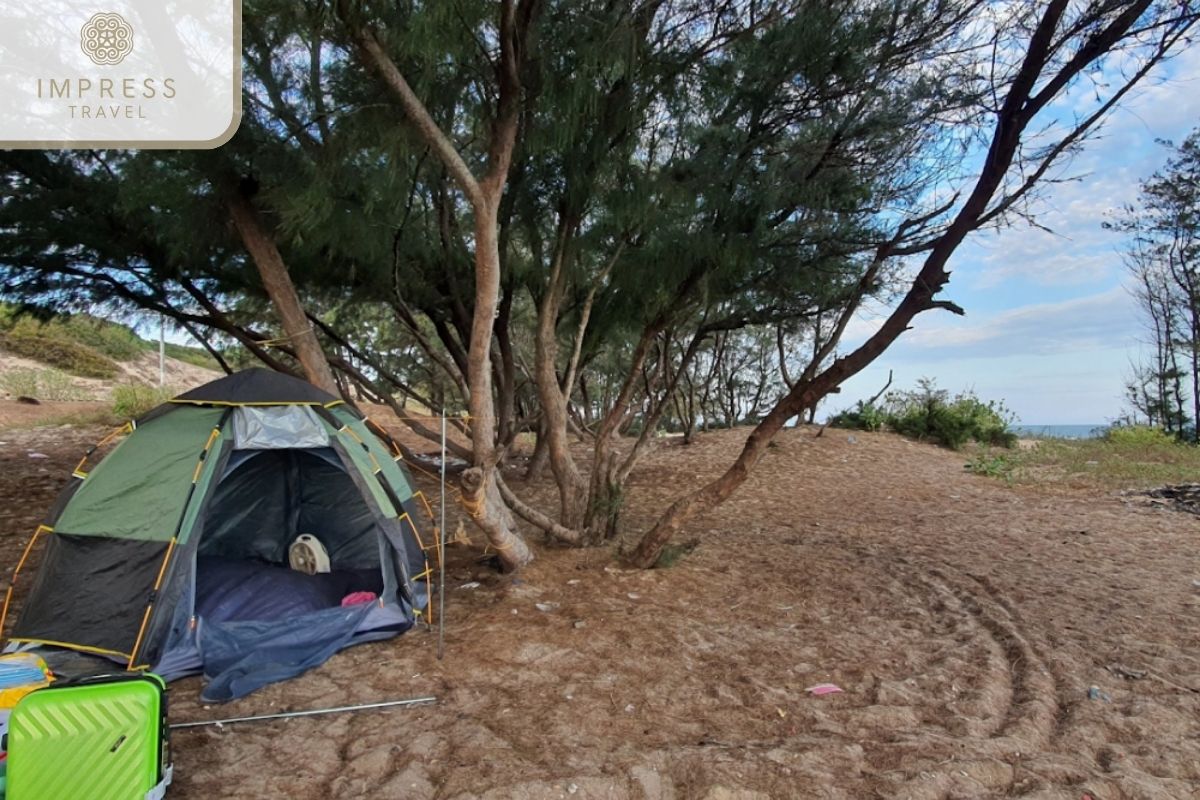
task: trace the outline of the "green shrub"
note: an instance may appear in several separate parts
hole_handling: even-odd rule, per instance
[[[846,409],[840,412],[830,419],[829,424],[833,427],[869,431],[879,431],[887,421],[887,414],[882,408],[870,403],[865,403],[860,400],[853,409]]]
[[[1018,437],[1008,429],[1013,420],[1012,414],[1001,403],[981,401],[973,392],[965,391],[952,397],[946,390],[938,389],[933,379],[920,379],[917,390],[890,393],[887,399],[888,425],[901,434],[918,439],[932,439],[945,446],[956,450],[972,440],[991,446],[1013,447]]]
[[[0,331],[7,331],[14,325],[20,314],[20,308],[16,304],[0,302]]]
[[[169,387],[160,388],[141,384],[123,384],[114,387],[112,395],[112,412],[118,417],[124,419],[137,419],[178,393]]]
[[[1130,425],[1128,426],[1115,426],[1108,429],[1103,438],[1112,444],[1129,447],[1152,448],[1176,443],[1177,439],[1160,428],[1141,425]]]
[[[14,304],[0,303],[0,332],[5,332],[19,340],[54,341],[88,348],[101,357],[120,362],[128,362],[157,351],[158,342],[143,339],[129,326],[85,314],[55,316],[48,319],[39,318],[35,313],[24,312]],[[220,365],[203,349],[166,342],[165,351],[170,358],[217,371]],[[97,375],[84,375],[88,377],[101,377]],[[102,377],[112,377],[114,372]]]
[[[68,318],[56,320],[46,324],[44,328],[57,338],[66,338],[74,342],[90,347],[101,354],[117,361],[132,361],[148,350],[149,343],[143,340],[129,327],[86,315],[76,315]]]
[[[148,349],[151,344],[141,339],[130,327],[86,314],[61,315],[43,319],[32,313],[22,313],[16,306],[6,305],[0,311],[0,329],[26,337],[38,337],[67,341],[86,346],[100,354],[119,361],[133,360]]]
[[[0,377],[0,388],[16,397],[21,396],[30,397],[44,401],[77,401],[89,399],[88,393],[75,385],[69,376],[57,370],[49,369],[18,368],[5,371]]]
[[[0,388],[14,397],[29,397],[40,399],[38,375],[39,370],[27,368],[17,368],[0,373]]]
[[[22,315],[14,317],[4,329],[7,334],[24,338],[33,337],[41,335],[43,331],[45,323],[31,316]]]
[[[165,346],[165,352],[168,357],[203,368],[221,372],[220,364],[204,349],[175,344],[167,342]],[[151,344],[152,351],[156,346],[152,342]]]
[[[889,393],[881,406],[859,401],[855,408],[842,411],[829,421],[835,427],[874,431],[886,426],[905,436],[920,440],[930,439],[952,449],[958,450],[971,440],[990,446],[1013,447],[1018,437],[1008,429],[1013,420],[1012,414],[1001,403],[985,402],[969,391],[952,396],[946,390],[938,389],[932,379],[921,379],[916,390]]]

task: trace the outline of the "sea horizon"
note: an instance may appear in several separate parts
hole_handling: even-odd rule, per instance
[[[1042,425],[1020,424],[1009,425],[1009,429],[1018,436],[1077,439],[1098,437],[1111,426],[1107,423],[1092,423],[1090,424],[1046,424]]]

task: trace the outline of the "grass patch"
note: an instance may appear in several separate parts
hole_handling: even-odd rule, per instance
[[[69,363],[51,362],[35,348],[27,348],[25,353],[9,347],[11,352],[48,363],[77,375],[107,378],[116,376],[116,362],[131,362],[148,353],[157,352],[159,342],[142,339],[131,327],[87,314],[57,315],[46,318],[23,312],[20,308],[12,304],[0,303],[0,331],[4,336],[17,338],[16,347],[23,347],[26,340],[36,343],[51,342],[60,350],[65,342],[65,347],[86,350],[95,358],[103,359],[108,365],[108,374],[94,374],[76,371]],[[207,369],[220,370],[219,365],[205,349],[170,343],[165,343],[165,354],[171,358]],[[73,362],[88,356],[68,357],[58,354],[53,357]],[[93,359],[92,372],[96,370]]]
[[[1013,482],[1014,474],[1018,465],[1019,457],[1016,453],[1007,451],[1003,452],[994,452],[990,446],[982,446],[972,460],[965,465],[968,470],[975,474],[1002,479],[1009,483]]]
[[[34,360],[73,375],[90,378],[111,379],[120,374],[120,369],[114,361],[86,345],[78,343],[55,333],[44,334],[23,320],[10,331],[0,334],[0,348],[15,355]]]
[[[60,414],[47,417],[33,424],[32,428],[61,426],[68,425],[79,427],[95,426],[116,427],[125,421],[120,419],[108,408],[100,407],[90,410],[84,410]]]
[[[179,361],[210,370],[221,372],[221,366],[211,355],[207,350],[171,343],[165,343],[165,354],[169,357]],[[150,343],[150,349],[155,350],[157,346],[155,343]]]
[[[88,392],[76,386],[69,375],[54,369],[17,368],[0,373],[0,388],[15,397],[29,397],[42,401],[81,401],[90,399]]]
[[[1180,442],[1156,429],[1132,427],[1112,429],[1105,437],[1086,439],[1041,439],[1031,448],[1005,453],[999,457],[982,448],[967,466],[971,471],[1025,485],[1060,485],[1110,490],[1151,488],[1172,484],[1195,482],[1200,474],[1200,447]]]
[[[86,315],[74,315],[69,317],[55,319],[43,324],[43,331],[55,338],[66,339],[91,348],[102,355],[116,361],[126,362],[135,360],[147,350],[147,343],[126,326]]]
[[[112,395],[113,399],[112,414],[121,419],[135,419],[140,417],[177,394],[177,390],[170,387],[159,388],[142,384],[125,384],[114,387]]]
[[[829,420],[828,424],[832,427],[873,432],[881,430],[888,423],[889,411],[879,405],[858,400],[854,408],[842,410]]]

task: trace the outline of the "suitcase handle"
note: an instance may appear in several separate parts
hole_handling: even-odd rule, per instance
[[[116,672],[112,673],[102,673],[62,679],[54,682],[53,686],[60,687],[84,686],[93,684],[137,680],[146,680],[147,673],[139,672]]]

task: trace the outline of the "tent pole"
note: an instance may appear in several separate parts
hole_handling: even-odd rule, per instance
[[[445,498],[446,490],[445,486],[446,468],[446,423],[445,410],[443,406],[441,416],[441,449],[440,472],[440,515],[438,540],[439,566],[439,583],[438,596],[439,602],[438,625],[439,623],[437,657],[440,661],[444,655],[445,561]]]
[[[223,719],[187,722],[170,724],[170,729],[180,729],[211,726],[219,726],[236,723],[321,715],[391,707],[416,705],[436,702],[437,698],[430,696],[404,700],[400,700],[327,708]]]

